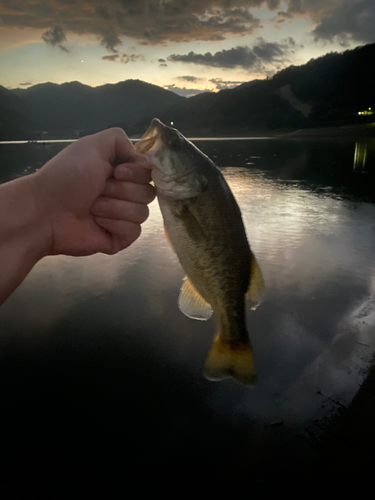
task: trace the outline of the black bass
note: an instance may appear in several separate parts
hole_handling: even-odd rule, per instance
[[[179,297],[179,308],[190,318],[206,320],[214,313],[218,327],[213,343],[205,363],[204,374],[209,380],[218,380],[231,376],[245,384],[255,384],[256,376],[251,345],[246,327],[246,299],[253,306],[259,303],[264,289],[262,274],[248,243],[240,210],[230,189],[223,176],[211,160],[175,129],[165,125],[155,118],[146,133],[136,145],[137,151],[148,154],[153,165],[152,175],[167,235],[186,273]]]

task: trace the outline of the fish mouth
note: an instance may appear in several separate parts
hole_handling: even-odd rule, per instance
[[[151,122],[149,127],[145,133],[141,138],[135,145],[135,149],[140,153],[145,153],[150,152],[155,153],[163,142],[166,127],[158,118],[154,118]]]

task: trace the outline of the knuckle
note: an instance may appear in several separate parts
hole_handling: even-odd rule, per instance
[[[112,127],[108,129],[109,132],[115,136],[122,137],[127,136],[124,130],[120,127]]]

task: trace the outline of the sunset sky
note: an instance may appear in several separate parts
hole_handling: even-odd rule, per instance
[[[109,0],[105,1],[63,0],[0,0],[0,85],[10,88],[25,87],[48,81],[58,83],[77,81],[94,86],[131,79],[140,79],[175,91],[183,95],[192,95],[201,91],[232,87],[246,81],[270,76],[283,67],[301,64],[332,51],[341,51],[375,41],[375,0]]]

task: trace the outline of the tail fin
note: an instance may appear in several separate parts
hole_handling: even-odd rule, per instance
[[[219,331],[215,337],[213,343],[206,360],[204,368],[204,376],[210,380],[220,380],[231,376],[240,382],[247,385],[256,385],[256,374],[251,346],[249,342],[245,342],[233,346],[223,340]]]

